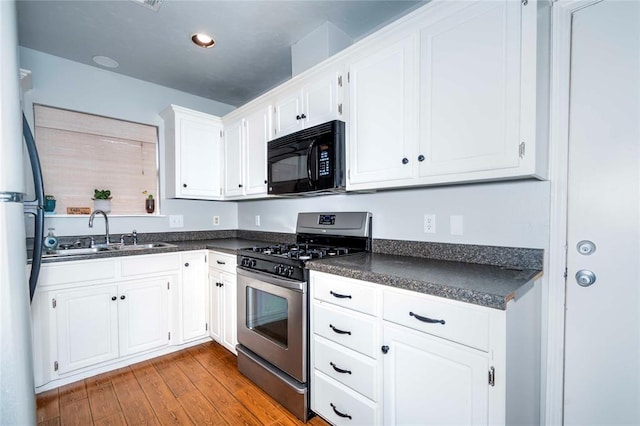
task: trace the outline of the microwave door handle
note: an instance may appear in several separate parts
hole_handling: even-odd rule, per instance
[[[317,141],[313,140],[310,144],[308,148],[307,155],[307,173],[309,182],[309,186],[313,187],[317,181],[317,179],[314,180],[312,176],[312,153]]]

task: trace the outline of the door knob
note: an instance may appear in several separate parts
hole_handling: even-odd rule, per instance
[[[592,271],[586,270],[581,270],[576,273],[575,277],[578,284],[583,287],[586,287],[590,286],[596,282],[596,275]]]

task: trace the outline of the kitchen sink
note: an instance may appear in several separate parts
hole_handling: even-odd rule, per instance
[[[50,250],[43,253],[43,257],[68,256],[81,255],[85,255],[94,254],[100,252],[108,251],[110,249],[107,247],[92,247],[88,248],[74,248],[62,249]]]
[[[152,243],[132,244],[116,244],[109,247],[110,250],[120,251],[137,250],[149,249],[160,248],[165,248],[176,247],[175,245],[167,243],[161,242],[150,242]]]
[[[69,248],[61,248],[54,250],[45,251],[42,258],[89,255],[104,252],[114,252],[125,251],[142,250],[166,248],[176,247],[175,245],[163,242],[149,242],[151,243],[133,244],[116,244],[102,245],[91,247],[79,248],[75,247]]]

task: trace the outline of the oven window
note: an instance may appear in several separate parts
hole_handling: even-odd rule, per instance
[[[248,286],[246,289],[246,327],[279,345],[285,348],[288,348],[288,303],[286,299]]]

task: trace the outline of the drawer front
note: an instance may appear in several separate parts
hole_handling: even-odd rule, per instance
[[[168,254],[145,255],[126,257],[121,258],[121,275],[124,277],[158,273],[169,272],[180,270],[180,253],[172,253]]]
[[[101,280],[111,280],[115,278],[116,274],[116,262],[113,258],[108,260],[97,260],[75,261],[63,262],[47,264],[43,264],[39,275],[38,286],[42,287],[50,285],[73,283],[84,283]]]
[[[359,281],[325,274],[313,274],[311,287],[314,299],[321,300],[336,305],[371,315],[376,315],[376,308],[380,291],[375,286],[367,285]]]
[[[466,306],[431,296],[385,291],[383,297],[383,316],[386,320],[478,349],[488,352],[489,344],[489,315],[488,308],[480,308],[472,305]]]
[[[225,253],[217,252],[213,251],[209,251],[209,267],[219,270],[223,272],[228,272],[234,274],[236,273],[236,265],[237,261],[236,256]]]
[[[313,367],[317,370],[321,371],[330,377],[358,392],[370,399],[376,401],[375,389],[377,373],[377,364],[376,360],[369,358],[344,347],[336,344],[314,334],[314,363]]]
[[[315,302],[314,305],[312,332],[322,336],[332,341],[373,358],[377,357],[376,346],[377,348],[378,338],[374,319],[365,317],[360,314],[353,313],[347,310],[322,303]]]
[[[316,371],[314,374],[312,384],[312,410],[320,415],[334,425],[357,425],[370,426],[379,424],[378,407],[375,403],[369,400],[332,380],[323,374]]]

